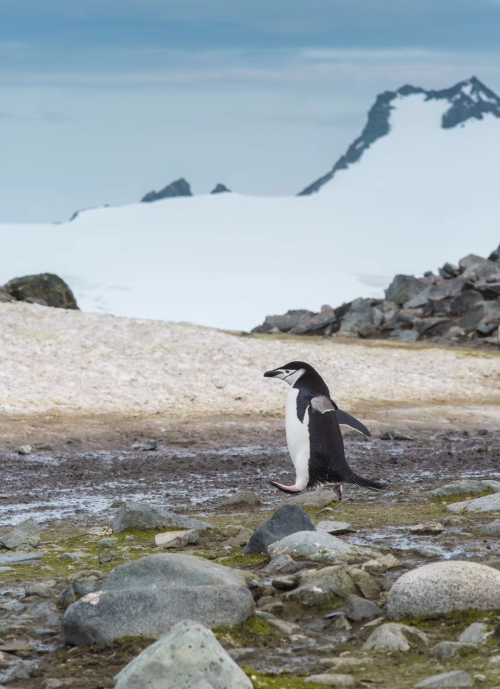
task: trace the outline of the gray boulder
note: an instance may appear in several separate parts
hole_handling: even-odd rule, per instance
[[[483,527],[482,532],[483,534],[493,536],[500,536],[500,519],[497,519]]]
[[[190,197],[192,194],[189,183],[183,178],[181,178],[171,183],[158,192],[152,191],[146,194],[141,200],[141,202],[146,203],[153,202],[168,198],[179,197]]]
[[[364,299],[360,298],[353,301],[348,311],[342,320],[340,330],[340,335],[367,337],[375,333],[376,329],[373,322],[372,311],[373,300],[369,299]]]
[[[11,295],[10,295],[4,287],[0,287],[0,303],[4,302],[5,303],[13,302],[18,301]]]
[[[129,529],[135,528],[144,529],[153,529],[159,527],[177,527],[185,529],[195,529],[199,531],[206,529],[213,529],[212,525],[201,521],[184,516],[143,503],[131,501],[127,501],[119,510],[112,522],[112,528],[114,533],[121,533]]]
[[[347,619],[354,621],[370,621],[383,614],[381,608],[371,601],[360,597],[354,594],[353,594],[348,597],[345,612]]]
[[[208,629],[196,622],[187,621],[176,624],[169,633],[150,646],[128,664],[115,678],[115,689],[167,689],[167,687],[178,689],[253,689],[251,681],[232,659]]]
[[[480,493],[485,491],[490,487],[492,487],[488,482],[479,480],[462,480],[460,481],[456,481],[452,483],[444,485],[431,491],[430,496],[434,498],[443,497],[465,493]]]
[[[422,566],[403,575],[395,582],[389,593],[387,605],[388,615],[392,619],[437,615],[444,615],[455,611],[472,610],[500,610],[500,571],[487,566],[471,562],[453,561],[443,561]]]
[[[286,499],[285,504],[290,505],[296,505],[305,508],[311,507],[316,508],[324,508],[333,503],[339,501],[337,494],[331,490],[321,490],[317,491],[307,491]]]
[[[269,333],[276,328],[278,330],[282,332],[288,332],[297,326],[303,321],[309,319],[317,314],[313,311],[303,310],[289,310],[286,314],[282,315],[267,316],[264,322],[261,326],[258,326],[251,331],[254,333]]]
[[[449,671],[451,672],[442,673],[429,677],[421,681],[414,685],[414,689],[431,689],[473,687],[474,685],[474,681],[468,673],[464,671]]]
[[[487,495],[482,497],[451,504],[446,507],[447,511],[457,514],[464,512],[500,512],[500,493],[495,493],[491,495]]]
[[[130,636],[142,636],[146,638],[157,638],[169,631],[178,621],[189,620],[201,623],[211,628],[224,626],[233,627],[248,619],[254,612],[253,596],[245,586],[201,585],[203,586],[173,586],[166,588],[134,588],[115,590],[103,590],[88,594],[67,608],[62,620],[62,632],[65,643],[77,646],[109,643],[117,639]]]
[[[461,272],[459,267],[453,264],[447,262],[438,271],[441,277],[445,279],[450,279],[458,276]]]
[[[310,563],[305,563],[297,562],[288,555],[281,555],[276,558],[271,560],[259,573],[265,576],[270,576],[282,574],[293,574],[302,570],[310,566]]]
[[[121,565],[114,570],[105,577],[102,584],[102,589],[109,591],[140,588],[168,588],[180,586],[238,586],[242,581],[227,567],[196,556],[181,554],[158,553],[138,560]]]
[[[337,535],[344,534],[350,532],[354,530],[350,524],[346,522],[330,521],[321,521],[316,525],[317,531],[324,531],[328,533]]]
[[[418,279],[413,276],[403,275],[397,275],[385,292],[386,296],[386,300],[391,301],[400,306],[422,293],[422,292],[427,286],[424,281]]]
[[[433,646],[430,652],[433,656],[441,660],[445,661],[455,657],[459,655],[461,649],[467,647],[467,644],[462,643],[458,642],[447,641],[443,641]]]
[[[354,562],[372,557],[377,557],[381,554],[369,548],[353,545],[325,532],[317,531],[301,531],[290,535],[268,546],[268,554],[273,558],[286,554],[320,563],[331,564],[341,562]]]
[[[252,491],[248,490],[246,491],[239,491],[223,499],[222,504],[223,506],[228,507],[256,506],[261,504],[260,498]]]
[[[30,562],[35,563],[42,563],[42,558],[46,553],[39,551],[34,552],[11,552],[3,554],[0,554],[0,566],[9,565],[18,565],[25,564]]]
[[[302,321],[289,331],[291,334],[300,335],[308,333],[317,333],[324,332],[327,327],[332,325],[338,320],[334,309],[329,306],[323,306],[320,313]]]
[[[489,630],[488,625],[480,622],[470,624],[459,637],[459,642],[466,644],[476,644],[483,643],[486,639]]]
[[[12,550],[23,545],[27,545],[35,547],[39,545],[40,541],[40,531],[38,526],[32,518],[30,518],[15,526],[7,535],[0,535],[0,548],[3,547]]]
[[[487,302],[483,301],[471,308],[461,317],[457,323],[457,325],[467,331],[476,329],[477,327],[484,319],[500,317],[500,304],[497,302]]]
[[[328,605],[332,606],[340,602],[356,592],[356,587],[346,567],[342,566],[332,566],[313,571],[306,571],[297,575],[300,586],[286,594],[286,600],[291,601],[307,608],[323,608]]]
[[[415,646],[427,645],[428,641],[426,635],[418,630],[410,626],[393,623],[388,623],[382,625],[374,630],[361,649],[364,651],[389,652],[398,651],[404,652],[408,651]]]
[[[314,525],[309,517],[301,508],[296,505],[282,505],[271,518],[259,526],[253,534],[243,552],[248,553],[256,552],[268,553],[270,545],[296,532],[315,531]]]
[[[339,687],[337,688],[346,687],[353,687],[357,686],[357,681],[353,676],[346,674],[329,673],[323,674],[311,675],[303,679],[306,684],[319,684],[324,686]]]
[[[78,307],[75,298],[70,288],[61,278],[54,274],[46,273],[41,274],[31,275],[13,279],[4,285],[4,289],[14,298],[19,301],[29,301],[57,308],[72,309],[77,311]]]

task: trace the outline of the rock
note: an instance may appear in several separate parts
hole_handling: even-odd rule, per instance
[[[295,577],[291,576],[280,576],[282,577],[277,577],[272,580],[272,586],[277,589],[281,591],[289,591],[297,587],[297,581]]]
[[[464,501],[447,505],[446,509],[451,512],[458,514],[465,512],[493,512],[500,511],[500,493],[493,493],[495,494],[485,496],[478,498]]]
[[[0,536],[0,546],[11,550],[15,549],[23,545],[27,545],[35,547],[39,545],[40,541],[40,531],[35,521],[31,517],[15,526],[8,534]]]
[[[320,313],[313,316],[302,321],[290,330],[290,334],[301,335],[308,333],[312,333],[319,334],[338,320],[334,309],[329,306],[324,306]]]
[[[201,624],[190,621],[184,621],[174,626],[169,633],[147,648],[115,676],[115,689],[165,689],[169,687],[177,689],[252,689],[252,683],[219,643],[213,634]]]
[[[159,527],[178,527],[184,529],[195,529],[201,531],[205,529],[213,529],[212,525],[204,522],[151,506],[147,504],[131,501],[127,501],[119,510],[112,522],[113,533],[121,533],[129,529],[135,528],[144,529],[153,529]]]
[[[461,272],[459,267],[453,264],[446,262],[443,267],[439,269],[439,274],[445,279],[450,279],[458,276]]]
[[[404,304],[421,293],[426,286],[424,282],[412,276],[404,275],[397,275],[385,292],[386,300],[393,302],[400,306]]]
[[[365,570],[357,568],[350,568],[349,572],[354,582],[365,598],[372,600],[377,599],[382,591],[382,587],[378,579],[372,576]]]
[[[221,183],[218,183],[210,193],[212,194],[225,193],[229,193],[232,191],[223,184]]]
[[[25,597],[36,596],[41,598],[48,599],[55,598],[56,594],[53,588],[56,583],[56,580],[49,581],[43,582],[33,582],[27,585],[25,591]]]
[[[62,621],[62,630],[65,643],[78,646],[84,645],[105,644],[117,639],[130,636],[142,636],[148,638],[157,638],[169,631],[178,621],[191,620],[213,628],[224,626],[233,627],[248,619],[254,612],[254,603],[251,593],[243,586],[201,585],[197,586],[179,585],[171,585],[155,588],[131,588],[99,591],[89,594],[67,608]]]
[[[158,553],[119,566],[107,575],[104,579],[102,585],[103,590],[111,590],[141,588],[165,588],[184,585],[190,587],[205,585],[234,586],[240,585],[241,581],[235,571],[214,562],[193,555]]]
[[[75,298],[70,288],[61,278],[56,275],[48,273],[32,275],[13,279],[4,285],[4,289],[13,297],[19,301],[28,301],[28,299],[35,299],[42,300],[47,305],[52,307],[77,310],[78,308]]]
[[[409,441],[414,440],[414,438],[396,429],[386,429],[380,432],[380,440],[392,440]]]
[[[252,491],[248,490],[246,491],[239,491],[236,493],[227,497],[221,502],[224,507],[241,506],[256,506],[261,504],[259,497]]]
[[[443,561],[422,566],[403,575],[395,582],[389,593],[387,606],[388,614],[391,619],[437,615],[442,615],[461,610],[500,610],[500,571],[487,566],[471,562],[453,561]]]
[[[275,328],[281,332],[288,332],[298,325],[302,322],[318,314],[307,310],[289,310],[286,314],[282,315],[267,316],[263,324],[253,329],[251,333],[270,333]]]
[[[235,534],[231,535],[233,536],[227,540],[225,544],[232,547],[237,547],[235,548],[246,546],[250,540],[253,534],[251,530],[244,527],[240,526]]]
[[[280,507],[272,517],[258,527],[253,534],[243,552],[248,553],[256,552],[268,553],[270,545],[295,532],[315,531],[315,527],[309,517],[299,506],[295,505],[285,504]]]
[[[328,521],[320,521],[316,526],[317,531],[324,531],[331,534],[343,534],[349,532],[353,530],[350,524],[346,522]]]
[[[347,606],[345,612],[347,619],[354,621],[370,621],[383,614],[381,608],[371,601],[362,598],[353,594],[348,597],[347,602]]]
[[[459,266],[462,272],[468,269],[473,266],[478,265],[484,262],[485,260],[484,258],[474,254],[469,254],[463,258],[459,262]]]
[[[142,203],[146,203],[155,202],[163,199],[177,197],[190,197],[192,194],[189,183],[183,178],[181,178],[171,183],[158,192],[152,191],[146,194],[141,200]]]
[[[100,590],[101,586],[100,580],[96,577],[89,577],[75,580],[72,585],[74,592],[80,596],[84,596],[90,593]]]
[[[488,631],[488,627],[486,624],[479,622],[470,624],[459,637],[459,642],[466,644],[475,644],[482,643],[485,641]]]
[[[361,566],[363,570],[372,573],[379,574],[384,573],[390,569],[396,568],[402,566],[402,563],[395,557],[391,554],[387,554],[379,558],[367,561]]]
[[[0,554],[0,566],[5,565],[17,565],[30,563],[28,562],[41,564],[45,552],[39,551],[32,552],[11,552],[3,554]]]
[[[115,559],[117,559],[117,554],[112,552],[108,551],[107,552],[99,553],[98,558],[99,565],[100,564],[105,564],[110,562]]]
[[[156,450],[158,446],[158,442],[154,439],[149,439],[151,440],[148,440],[143,443],[138,443],[133,445],[132,448],[135,449],[140,449],[143,451],[152,451]]]
[[[57,603],[60,608],[65,609],[75,602],[76,598],[75,597],[75,593],[71,584],[61,592],[57,600]]]
[[[359,298],[353,301],[348,311],[342,320],[340,330],[340,335],[350,335],[366,337],[375,333],[376,329],[373,323],[372,314],[372,300]]]
[[[70,561],[81,562],[82,558],[86,558],[91,557],[91,554],[87,552],[77,551],[75,552],[70,552],[64,553],[59,556],[59,560],[64,561]]]
[[[300,626],[294,623],[289,622],[272,617],[267,620],[270,625],[275,627],[279,631],[283,634],[290,636],[299,632],[300,630]]]
[[[293,574],[309,566],[309,563],[300,563],[295,561],[288,555],[281,555],[276,558],[271,560],[261,571],[260,573],[266,576],[270,575],[285,574]]]
[[[354,594],[356,590],[355,585],[346,567],[333,566],[323,568],[319,570],[304,572],[298,575],[299,587],[286,594],[285,600],[297,603],[308,608],[323,608],[326,606],[332,606],[347,598],[350,594]]]
[[[320,490],[318,491],[310,491],[299,494],[286,499],[285,504],[288,505],[298,505],[305,508],[310,507],[319,508],[323,508],[333,503],[339,501],[337,494],[331,490]]]
[[[482,532],[483,534],[493,536],[500,536],[500,519],[492,522],[483,527]]]
[[[27,455],[31,454],[32,450],[32,449],[31,445],[26,444],[28,445],[23,445],[18,448],[17,452],[21,455]]]
[[[485,319],[496,318],[500,317],[500,305],[498,302],[488,301],[482,301],[471,308],[461,317],[457,324],[459,326],[466,330],[466,331],[475,330],[480,323]]]
[[[157,534],[155,536],[155,545],[166,549],[171,548],[182,548],[189,544],[196,544],[199,539],[199,531],[192,529],[191,530],[175,531]]]
[[[467,644],[456,642],[448,641],[444,641],[437,644],[431,649],[430,653],[435,657],[443,661],[445,661],[455,657],[458,655],[461,649],[467,647]]]
[[[366,666],[373,664],[374,658],[369,656],[361,657],[340,656],[336,658],[326,658],[321,661],[321,664],[331,666],[333,670],[353,670],[360,669],[364,670]]]
[[[458,495],[464,493],[478,493],[483,492],[490,487],[486,482],[478,480],[462,480],[447,484],[435,489],[430,492],[430,497],[436,498],[441,497],[446,497],[452,495]]]
[[[0,303],[11,303],[17,301],[15,298],[10,295],[4,287],[0,287]]]
[[[482,294],[478,291],[474,289],[467,289],[456,295],[452,300],[450,308],[451,312],[454,316],[464,316],[471,309],[482,303],[484,299]]]
[[[357,683],[353,676],[342,674],[335,674],[330,673],[326,674],[322,674],[314,675],[304,678],[304,683],[313,683],[336,687],[354,687]]]
[[[427,523],[418,524],[410,527],[410,533],[414,535],[438,535],[443,532],[445,527],[440,523],[427,522]]]
[[[273,558],[283,554],[308,559],[312,561],[321,563],[354,562],[363,558],[376,557],[381,554],[369,548],[355,546],[325,532],[302,531],[290,535],[268,546],[268,554]]]
[[[450,687],[473,687],[474,681],[466,671],[451,671],[449,672],[437,674],[423,680],[414,685],[414,689],[438,689]]]
[[[386,623],[375,629],[362,647],[363,651],[389,652],[394,651],[401,651],[406,652],[416,645],[427,645],[427,638],[425,634],[414,628],[404,625],[393,623]]]

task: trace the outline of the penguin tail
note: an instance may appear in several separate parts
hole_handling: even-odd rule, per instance
[[[388,484],[387,484],[362,477],[354,473],[352,473],[346,482],[357,485],[357,486],[371,490],[376,491],[384,490]]]

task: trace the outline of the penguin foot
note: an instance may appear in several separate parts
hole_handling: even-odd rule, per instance
[[[271,485],[286,493],[296,494],[302,492],[294,486],[286,486],[277,482],[271,481],[270,484]]]
[[[340,502],[341,500],[342,502],[342,486],[340,485],[335,485],[334,487],[333,485],[333,490],[338,497]]]

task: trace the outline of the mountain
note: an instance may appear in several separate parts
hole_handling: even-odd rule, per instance
[[[399,99],[412,95],[424,95],[424,102],[433,101],[442,101],[444,107],[441,118],[441,128],[449,129],[463,125],[470,119],[482,120],[488,113],[500,119],[500,98],[473,75],[471,79],[463,81],[450,88],[442,90],[427,90],[409,85],[405,85],[396,91],[387,91],[379,95],[368,114],[368,121],[360,137],[355,140],[349,147],[346,153],[336,162],[331,171],[324,175],[300,192],[299,195],[308,195],[319,191],[323,185],[332,180],[336,173],[359,161],[364,153],[380,138],[389,134],[391,130],[391,119],[392,111],[397,109]]]
[[[147,193],[140,201],[144,203],[156,202],[167,198],[192,196],[190,185],[184,178],[181,178],[169,184],[160,191],[159,192],[153,191]]]
[[[442,92],[409,86],[379,96],[369,114],[366,128],[331,172],[316,183],[318,193],[286,197],[252,197],[233,192],[174,198],[80,212],[70,224],[0,225],[0,285],[18,276],[48,272],[60,275],[70,286],[82,310],[138,317],[188,321],[231,329],[251,329],[267,313],[283,313],[293,308],[317,312],[322,303],[337,304],[360,297],[383,297],[383,289],[397,273],[421,275],[424,271],[472,253],[486,256],[500,241],[500,196],[497,189],[500,164],[500,122],[498,97],[474,77]]]

